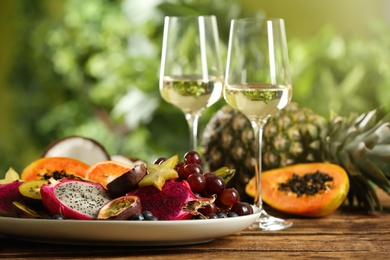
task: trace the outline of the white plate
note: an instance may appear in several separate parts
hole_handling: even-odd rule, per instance
[[[260,213],[250,215],[220,219],[190,220],[168,221],[145,221],[91,220],[69,220],[35,219],[28,219],[5,217],[0,217],[0,233],[9,236],[19,239],[47,243],[74,244],[101,245],[141,246],[157,246],[182,245],[204,243],[209,242],[217,238],[229,235],[243,230],[256,220]]]

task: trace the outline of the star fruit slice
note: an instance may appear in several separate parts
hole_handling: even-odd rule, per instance
[[[12,182],[20,180],[20,177],[18,173],[11,167],[10,167],[8,171],[6,173],[4,179],[0,179],[0,184],[5,184],[12,183]]]
[[[144,176],[138,184],[139,187],[151,186],[152,185],[154,186],[161,191],[163,186],[165,183],[165,181],[178,178],[179,176],[177,172],[174,168],[178,162],[179,160],[178,155],[175,155],[160,164],[147,164],[147,168],[148,174]]]

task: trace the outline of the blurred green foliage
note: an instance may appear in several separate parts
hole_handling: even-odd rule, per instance
[[[172,0],[168,1],[152,0],[145,1],[123,0],[65,0],[60,9],[62,14],[54,16],[46,9],[44,0],[23,1],[18,11],[21,32],[17,58],[12,73],[13,93],[21,102],[13,113],[19,131],[32,140],[27,149],[33,149],[25,157],[21,156],[21,144],[11,151],[0,151],[7,155],[0,163],[1,173],[11,166],[20,171],[26,164],[40,156],[44,148],[53,140],[68,135],[81,135],[95,139],[102,143],[111,154],[122,154],[151,161],[157,157],[175,154],[183,155],[189,148],[187,124],[181,111],[161,100],[158,90],[158,77],[163,21],[165,15],[201,15],[213,14],[217,17],[224,61],[231,18],[265,14],[260,11],[244,11],[237,0]],[[390,92],[386,90],[390,84],[389,67],[390,35],[386,33],[388,29],[383,23],[373,24],[372,34],[365,37],[344,36],[328,27],[307,39],[297,38],[288,34],[291,64],[293,74],[294,100],[324,116],[332,110],[338,113],[363,112],[380,106],[389,111]],[[223,100],[204,112],[200,120],[200,134],[213,113],[224,104]]]
[[[347,36],[337,33],[332,27],[325,27],[311,38],[292,38],[289,42],[291,65],[293,72],[294,99],[302,105],[312,108],[316,112],[323,115],[328,115],[331,110],[346,117],[350,112],[362,113],[380,107],[386,112],[390,112],[390,76],[389,72],[390,66],[390,36],[387,32],[390,27],[383,22],[373,21],[370,25],[371,31],[365,35],[351,35]]]
[[[93,138],[102,143],[111,154],[121,154],[153,161],[158,156],[168,156],[173,153],[184,154],[189,148],[188,129],[182,112],[161,100],[158,90],[158,75],[163,24],[164,15],[188,15],[215,14],[221,18],[221,35],[226,35],[229,26],[226,22],[239,14],[240,7],[233,0],[173,1],[161,1],[155,0],[143,2],[128,0],[66,0],[61,8],[63,12],[60,18],[50,16],[45,7],[45,1],[39,0],[33,2],[25,1],[20,5],[19,14],[22,18],[20,46],[12,75],[12,84],[16,86],[18,100],[28,100],[20,106],[15,114],[18,124],[31,136],[37,157],[23,160],[17,155],[19,148],[14,150],[15,154],[9,154],[10,160],[5,160],[1,166],[3,172],[11,165],[20,171],[29,162],[39,157],[46,146],[55,139],[69,135],[80,135]],[[202,119],[200,123],[204,125],[207,119]]]

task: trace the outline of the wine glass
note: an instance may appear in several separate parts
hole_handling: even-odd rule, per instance
[[[197,144],[198,120],[203,110],[218,101],[222,97],[223,75],[223,70],[219,47],[219,38],[217,24],[215,16],[182,16],[180,17],[165,17],[162,50],[159,87],[162,98],[182,110],[188,123],[190,135],[190,149],[196,152]]]
[[[256,195],[254,199],[254,206],[261,211],[259,219],[249,227],[250,229],[271,230],[279,230],[289,227],[293,224],[288,221],[270,216],[262,207],[261,190],[261,161],[262,136],[263,128],[270,116],[277,111],[282,109],[287,106],[291,99],[292,95],[292,87],[284,23],[284,19],[267,19],[245,18],[231,21],[226,69],[223,94],[226,101],[230,106],[242,112],[250,121],[254,131],[256,143],[258,147],[256,151],[255,177],[256,181]]]

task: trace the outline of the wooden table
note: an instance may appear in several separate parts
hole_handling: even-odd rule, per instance
[[[292,228],[281,231],[245,231],[218,239],[210,243],[186,246],[162,247],[110,247],[76,246],[43,244],[14,240],[0,235],[0,258],[27,259],[124,259],[132,258],[137,259],[252,259],[308,259],[312,258],[341,259],[390,259],[390,196],[381,192],[380,196],[384,207],[384,212],[380,214],[368,215],[363,212],[349,209],[340,209],[332,215],[325,218],[313,219],[306,219],[289,217],[294,223]],[[285,217],[272,211],[274,215]]]

